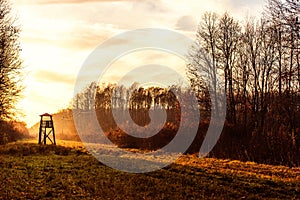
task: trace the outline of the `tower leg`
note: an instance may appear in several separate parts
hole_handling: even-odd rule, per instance
[[[41,144],[41,129],[39,132],[38,144]]]
[[[51,118],[52,129],[53,135],[53,144],[56,145],[55,133],[54,129],[54,125],[53,120],[51,115],[50,119]]]
[[[55,146],[56,144],[56,142],[54,129],[53,127],[53,140]]]
[[[42,117],[40,121],[39,133],[38,140],[38,144],[41,144],[42,132]]]
[[[47,135],[46,131],[46,127],[43,135],[44,135],[44,144],[46,144],[47,137],[46,133]]]

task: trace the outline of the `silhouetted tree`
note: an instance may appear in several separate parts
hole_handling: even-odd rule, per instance
[[[236,71],[236,63],[238,46],[240,42],[241,30],[240,25],[226,12],[220,19],[218,25],[218,29],[219,31],[217,37],[218,42],[217,43],[217,47],[219,51],[220,57],[220,64],[225,76],[225,90],[228,95],[228,105],[230,121],[236,124],[236,115],[234,87],[234,80],[235,78],[233,73]]]
[[[16,24],[16,19],[12,16],[11,11],[10,3],[6,0],[0,0],[0,120],[7,119],[13,117],[15,113],[14,111],[15,105],[22,90],[22,87],[20,83],[21,79],[22,61],[19,55],[21,50],[19,42],[19,38],[20,28]]]
[[[191,48],[187,70],[189,80],[199,99],[200,107],[209,107],[210,94],[203,80],[203,72],[208,75],[213,71],[218,71],[219,75],[224,77],[223,83],[226,89],[227,103],[227,113],[225,127],[219,142],[220,146],[214,149],[213,155],[232,155],[239,147],[239,153],[235,156],[240,159],[244,158],[259,161],[265,161],[273,153],[274,164],[282,162],[293,164],[298,162],[297,154],[300,150],[300,68],[299,64],[300,38],[300,7],[299,0],[269,0],[263,15],[260,19],[250,18],[246,19],[245,23],[241,23],[234,19],[227,13],[220,16],[214,13],[205,13],[200,21],[195,43]],[[207,54],[212,63],[211,65],[202,65]],[[282,159],[284,154],[290,155],[288,159]],[[227,148],[235,143],[235,149]],[[257,151],[265,153],[256,155]],[[214,76],[207,76],[209,78],[213,80]]]

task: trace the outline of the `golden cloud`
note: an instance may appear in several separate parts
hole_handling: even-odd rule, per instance
[[[60,82],[61,83],[70,84],[74,84],[76,78],[68,74],[63,74],[59,72],[57,72],[46,70],[36,70],[34,74],[34,78],[39,82],[56,83]]]
[[[128,0],[32,0],[29,2],[25,1],[21,1],[22,4],[74,4],[83,3],[100,2],[113,2],[126,1],[130,1]],[[129,0],[131,1],[133,0]]]

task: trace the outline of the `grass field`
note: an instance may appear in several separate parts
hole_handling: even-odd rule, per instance
[[[98,161],[86,151],[81,143],[58,141],[58,146],[41,146],[33,143],[37,141],[23,141],[0,146],[0,199],[267,199],[300,199],[300,168],[292,168],[281,166],[260,165],[255,163],[213,159],[209,158],[201,159],[191,156],[183,156],[170,166],[154,172],[141,174],[131,174],[115,170],[105,166]]]

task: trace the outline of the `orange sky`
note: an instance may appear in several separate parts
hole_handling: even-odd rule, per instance
[[[102,42],[112,36],[123,32],[129,30],[140,28],[164,28],[178,31],[190,37],[194,36],[198,22],[205,11],[214,11],[221,13],[228,10],[235,17],[242,21],[248,15],[258,16],[262,10],[263,0],[212,0],[208,1],[200,0],[188,0],[184,1],[174,0],[12,0],[14,10],[18,13],[19,19],[22,29],[21,37],[22,55],[26,69],[26,76],[25,80],[26,88],[23,98],[18,106],[22,110],[25,115],[24,121],[30,126],[39,120],[39,114],[47,112],[52,113],[67,106],[73,94],[74,83],[78,72],[81,66],[89,54]],[[139,63],[134,61],[135,56],[129,57],[119,62],[125,65],[138,65]],[[152,52],[147,52],[151,58],[151,62],[158,62],[162,61]],[[171,65],[178,62],[170,57],[166,57],[164,61]],[[113,69],[111,74],[116,75]]]

